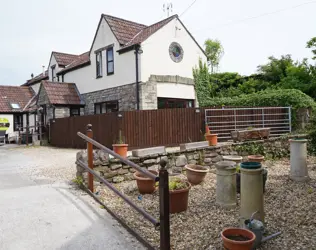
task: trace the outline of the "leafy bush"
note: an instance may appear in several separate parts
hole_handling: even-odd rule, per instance
[[[241,95],[238,97],[208,98],[204,100],[200,100],[200,106],[208,107],[215,106],[257,106],[255,107],[264,106],[291,106],[294,111],[299,108],[316,108],[316,105],[313,99],[309,96],[298,90],[294,89],[282,89],[280,90],[270,90],[260,91],[252,94],[246,95]]]
[[[241,95],[238,97],[208,98],[200,101],[200,107],[225,106],[247,106],[254,107],[267,106],[284,107],[288,106],[292,107],[292,114],[296,114],[297,109],[302,108],[311,108],[312,110],[316,110],[316,104],[313,99],[309,96],[298,90],[294,89],[284,89],[280,90],[268,90],[262,91],[247,95]],[[292,125],[295,129],[296,125],[296,116],[292,115]]]

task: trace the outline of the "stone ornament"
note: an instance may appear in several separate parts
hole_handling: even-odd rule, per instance
[[[182,47],[181,46],[181,45],[176,42],[172,42],[169,47],[169,54],[171,58],[174,62],[178,63],[182,61],[184,52]]]

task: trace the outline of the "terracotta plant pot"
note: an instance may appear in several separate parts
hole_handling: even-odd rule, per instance
[[[170,212],[171,214],[175,213],[179,213],[187,210],[188,205],[188,201],[189,191],[191,187],[191,185],[188,181],[187,183],[188,187],[184,189],[176,190],[169,190],[170,202]]]
[[[113,146],[113,151],[123,157],[127,157],[128,144],[115,144],[111,145]]]
[[[222,230],[221,235],[223,243],[225,249],[234,250],[251,250],[254,244],[254,242],[256,237],[254,233],[249,230],[245,229],[237,228],[227,228],[227,229]]]
[[[139,172],[135,172],[133,175],[136,180],[136,181],[138,188],[139,192],[142,194],[149,194],[153,193],[156,189],[155,185],[155,181],[150,178],[146,177],[146,176]],[[150,172],[156,175],[158,175],[158,171],[154,170],[147,170]]]
[[[217,138],[217,134],[205,134],[205,137],[209,144],[209,146],[216,146],[218,141]]]
[[[196,165],[187,165],[185,166],[187,178],[190,183],[194,185],[200,184],[204,179],[206,175],[209,171],[208,167],[204,166]]]
[[[264,160],[264,156],[260,155],[249,155],[248,157],[248,161],[253,162],[263,162]]]

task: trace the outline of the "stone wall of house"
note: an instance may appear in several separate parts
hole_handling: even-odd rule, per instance
[[[283,137],[251,142],[233,143],[226,143],[220,146],[215,146],[197,149],[192,149],[170,153],[149,155],[142,157],[128,157],[129,160],[148,170],[158,170],[159,164],[162,157],[166,157],[168,160],[168,168],[170,173],[180,173],[183,171],[186,164],[199,164],[203,163],[211,168],[214,168],[214,164],[222,160],[222,156],[227,155],[239,155],[245,157],[246,161],[247,156],[253,154],[263,154],[268,159],[280,158],[289,156],[289,137]],[[134,169],[124,164],[117,159],[109,159],[109,155],[99,150],[94,150],[94,170],[103,177],[111,182],[117,183],[122,181],[135,179],[133,177]],[[77,177],[83,177],[84,180],[87,180],[87,174],[81,166],[77,165]],[[87,163],[87,156],[86,151],[81,151],[77,153],[77,158]]]
[[[157,104],[157,84],[154,82],[153,82],[147,81],[149,82],[141,83],[140,86],[140,109],[143,110],[152,110],[157,109],[158,105]]]
[[[110,101],[118,101],[119,107],[119,111],[128,111],[135,110],[136,108],[136,84],[134,83],[135,84],[130,84],[116,87],[102,90],[88,93],[84,94],[81,94],[81,96],[86,105],[85,106],[85,112],[84,110],[85,115],[94,114],[94,104],[97,103],[105,102]]]
[[[151,75],[148,81],[140,84],[140,109],[145,110],[156,109],[158,108],[157,97],[158,99],[157,90],[157,83],[174,83],[188,85],[194,85],[194,83],[193,79],[179,76],[175,75]],[[196,107],[198,107],[198,104],[196,100]]]

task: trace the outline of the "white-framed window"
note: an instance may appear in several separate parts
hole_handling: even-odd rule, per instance
[[[108,48],[106,52],[107,68],[107,75],[115,74],[114,73],[114,58],[113,47],[109,48]]]
[[[96,77],[99,78],[103,76],[102,73],[102,51],[100,51],[96,53]]]

